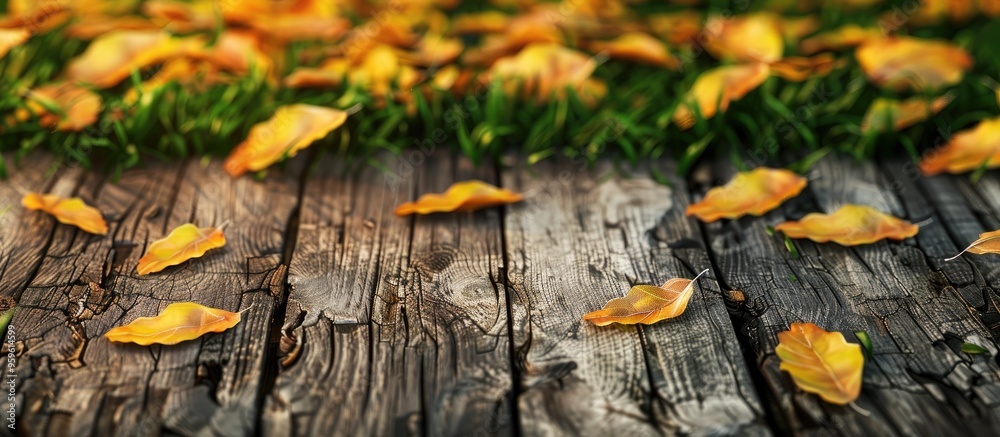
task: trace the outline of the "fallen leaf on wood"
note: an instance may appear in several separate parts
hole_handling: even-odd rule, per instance
[[[1000,253],[1000,230],[998,230],[980,234],[978,239],[973,242],[965,249],[958,254],[950,258],[945,259],[945,261],[950,261],[955,259],[967,252],[975,254],[993,254]]]
[[[80,197],[64,198],[54,195],[46,195],[35,193],[28,193],[22,199],[22,205],[26,208],[45,212],[53,216],[61,223],[75,226],[86,232],[99,235],[105,235],[108,231],[107,225],[100,211],[95,208],[88,206]]]
[[[639,285],[632,287],[624,297],[612,299],[605,305],[603,309],[591,312],[583,316],[582,320],[586,320],[598,326],[604,326],[614,323],[626,325],[635,324],[651,324],[679,316],[684,312],[693,293],[695,282],[709,270],[705,269],[693,279],[675,278],[669,280],[661,286],[647,285]]]
[[[409,202],[399,205],[394,212],[398,216],[404,216],[412,214],[427,214],[439,212],[469,211],[506,204],[519,202],[523,199],[520,194],[476,180],[456,182],[442,194],[435,193],[423,195],[415,202]]]
[[[845,406],[857,399],[860,394],[864,361],[861,346],[847,342],[840,332],[828,332],[812,323],[792,323],[790,330],[778,334],[779,343],[774,351],[781,360],[780,369],[789,372],[797,387],[807,392],[817,394],[826,402]]]
[[[129,343],[135,343],[143,346],[154,344],[171,345],[197,338],[209,332],[222,332],[236,325],[241,319],[241,314],[213,308],[191,302],[172,303],[155,317],[147,317],[139,318],[127,325],[114,328],[106,333],[105,337],[112,342]]]
[[[982,166],[993,168],[1000,166],[1000,117],[982,121],[973,128],[958,132],[941,148],[930,151],[924,156],[919,165],[921,172],[925,175],[931,176],[944,172],[956,174],[977,169]]]
[[[688,206],[686,216],[694,215],[704,222],[713,222],[721,218],[734,219],[748,214],[758,216],[774,209],[786,200],[799,194],[807,185],[807,179],[788,170],[759,167],[751,171],[738,173],[727,185],[710,189],[701,201]]]
[[[810,213],[799,221],[790,221],[776,225],[774,230],[784,232],[786,236],[793,238],[807,238],[816,242],[826,242],[831,241],[846,246],[852,246],[873,243],[887,238],[897,240],[902,240],[916,235],[919,230],[918,226],[867,206],[850,204],[843,206],[831,214]]]
[[[175,228],[168,236],[152,243],[147,252],[139,261],[137,271],[140,276],[160,271],[170,266],[181,264],[189,259],[201,257],[209,250],[222,247],[226,244],[226,239],[221,229],[212,227],[199,228],[193,224],[189,223]]]
[[[295,156],[298,151],[302,150],[344,124],[349,113],[337,109],[301,104],[294,104],[279,108],[269,120],[257,124],[252,127],[246,140],[236,146],[223,163],[224,170],[233,177],[237,177],[249,171],[257,171],[262,170],[283,158]]]

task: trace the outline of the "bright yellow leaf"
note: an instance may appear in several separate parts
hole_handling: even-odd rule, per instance
[[[645,285],[633,286],[624,297],[613,299],[608,302],[603,309],[588,313],[581,318],[599,326],[604,326],[615,323],[626,325],[635,324],[651,324],[679,316],[685,311],[693,292],[695,283],[700,276],[708,272],[708,268],[693,279],[675,278],[669,280],[661,286]]]
[[[760,62],[769,63],[777,61],[782,57],[784,48],[784,41],[781,29],[781,24],[777,17],[768,13],[758,13],[735,17],[711,17],[705,26],[705,49],[716,58],[727,61],[746,62]]]
[[[929,101],[923,98],[916,97],[901,101],[882,98],[876,99],[869,108],[863,119],[861,129],[863,133],[872,131],[876,132],[899,131],[930,118],[939,112],[954,99],[954,95],[945,95]]]
[[[678,69],[678,61],[670,53],[665,44],[650,35],[639,32],[633,32],[622,35],[615,39],[607,42],[599,41],[590,44],[589,49],[595,53],[604,53],[611,58],[621,59],[654,66],[671,69]]]
[[[137,271],[140,276],[158,272],[168,267],[180,264],[190,259],[202,257],[209,250],[223,247],[227,241],[221,229],[212,227],[199,228],[193,224],[189,223],[175,228],[168,236],[152,243],[145,254],[138,262]]]
[[[82,55],[70,61],[66,70],[67,79],[86,82],[98,88],[108,88],[116,85],[129,76],[132,70],[139,70],[162,61],[181,52],[182,44],[165,32],[157,30],[121,30],[102,35],[93,41]]]
[[[10,29],[0,29],[0,60],[13,48],[21,45],[29,38],[30,34],[29,30],[25,28],[14,28]]]
[[[105,235],[108,231],[108,227],[100,211],[95,208],[88,206],[80,197],[64,198],[54,195],[29,193],[22,198],[22,205],[27,209],[40,211],[50,214],[61,223],[75,226],[86,232],[99,235]]]
[[[862,44],[856,51],[856,58],[862,69],[871,82],[878,86],[899,91],[908,89],[919,90],[934,90],[953,85],[961,81],[966,70],[972,68],[973,60],[966,51],[946,41],[908,37],[897,37],[884,39],[871,39]]]
[[[864,358],[860,345],[848,343],[840,332],[828,332],[811,323],[792,323],[790,330],[778,334],[779,344],[775,347],[775,352],[781,360],[780,369],[789,372],[797,387],[807,392],[819,395],[824,401],[839,405],[845,405],[857,400],[861,390]]]
[[[224,170],[232,176],[237,177],[248,171],[257,171],[262,170],[284,158],[293,156],[316,141],[325,137],[332,131],[343,125],[347,118],[347,112],[338,109],[300,104],[294,104],[280,107],[269,120],[256,124],[251,128],[248,138],[234,148],[223,164]]]
[[[472,180],[455,183],[442,194],[426,194],[422,196],[415,202],[409,202],[399,205],[394,212],[398,216],[404,216],[414,214],[428,214],[440,212],[465,211],[473,211],[478,209],[519,202],[523,199],[521,195],[506,189],[496,187],[478,180]]]
[[[846,246],[852,246],[872,243],[885,239],[902,240],[916,235],[919,230],[917,225],[881,212],[871,207],[862,205],[846,204],[832,214],[810,213],[798,221],[790,221],[774,226],[775,231],[779,231],[791,238],[807,238],[813,241],[822,243],[831,241]]]
[[[560,99],[565,98],[567,89],[572,89],[586,104],[594,104],[606,94],[606,88],[603,83],[590,77],[597,65],[591,57],[560,45],[547,43],[535,43],[527,46],[517,55],[500,59],[490,69],[491,79],[499,81],[507,95],[513,95],[520,89],[524,97],[533,98],[540,103],[555,98]]]
[[[714,116],[718,112],[725,112],[731,103],[740,99],[766,81],[769,76],[769,67],[762,63],[722,66],[701,73],[683,99],[683,103],[679,105],[673,115],[674,122],[683,129],[689,128],[695,124],[695,113],[691,108],[692,104],[697,107],[702,118],[708,119]]]
[[[930,176],[944,172],[956,174],[973,170],[983,166],[990,168],[1000,167],[1000,117],[984,120],[973,128],[961,131],[955,134],[942,148],[929,151],[920,162],[919,167],[923,174]]]
[[[805,55],[811,55],[823,51],[837,51],[855,47],[870,40],[876,40],[881,39],[886,36],[882,30],[874,27],[863,27],[851,24],[843,26],[834,30],[822,33],[812,37],[802,40],[799,45],[799,52]]]
[[[701,201],[687,206],[686,215],[694,215],[704,222],[713,222],[721,218],[734,219],[748,214],[758,216],[773,210],[786,200],[798,195],[807,185],[807,179],[788,170],[759,167],[751,171],[739,173],[726,185],[710,189]]]
[[[171,303],[159,314],[155,317],[145,317],[139,318],[127,325],[113,328],[104,335],[109,341],[123,343],[133,343],[145,346],[153,344],[172,345],[185,341],[195,339],[209,332],[222,332],[233,327],[241,321],[241,314],[208,307],[191,302]]]

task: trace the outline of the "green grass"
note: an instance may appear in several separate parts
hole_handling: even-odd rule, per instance
[[[979,17],[965,25],[944,25],[898,32],[953,40],[972,54],[977,64],[953,90],[956,98],[939,116],[901,132],[866,136],[859,133],[861,119],[871,102],[880,97],[908,97],[877,89],[865,80],[850,51],[840,55],[848,64],[826,76],[795,84],[775,77],[718,116],[697,122],[689,131],[680,130],[669,119],[681,97],[699,73],[719,63],[706,54],[680,54],[691,61],[680,73],[612,60],[600,65],[594,75],[609,85],[608,95],[595,108],[588,107],[572,94],[565,100],[540,105],[520,100],[488,87],[461,98],[438,92],[427,98],[417,93],[417,113],[410,115],[404,106],[391,101],[377,109],[373,98],[359,89],[313,90],[278,89],[261,77],[247,77],[197,93],[184,92],[175,84],[152,93],[142,105],[130,106],[123,101],[124,91],[152,72],[134,72],[132,79],[112,89],[99,91],[106,105],[99,123],[82,132],[52,132],[31,121],[4,127],[0,139],[0,151],[21,157],[43,148],[66,162],[91,167],[99,164],[116,173],[149,160],[170,160],[198,156],[224,156],[245,137],[253,124],[269,118],[276,107],[295,102],[346,108],[361,105],[361,110],[349,118],[347,125],[311,147],[332,149],[344,154],[364,156],[384,150],[400,153],[443,130],[445,139],[435,146],[454,148],[478,163],[488,162],[517,149],[529,163],[561,156],[589,163],[605,155],[631,162],[667,156],[678,159],[683,172],[708,152],[732,157],[739,169],[777,160],[803,172],[822,155],[837,150],[865,159],[879,150],[915,156],[941,139],[999,112],[996,94],[981,83],[985,78],[1000,79],[1000,47],[990,42],[1000,40],[1000,22]],[[0,60],[0,124],[24,104],[22,91],[54,80],[70,59],[84,51],[86,42],[62,38],[57,31],[35,37]],[[878,16],[871,11],[847,14],[828,7],[818,12],[825,30],[847,23],[877,23]],[[707,10],[729,9],[736,3],[709,0]],[[289,60],[308,45],[296,42],[288,51]],[[670,8],[660,3],[642,8],[665,10]],[[130,113],[118,122],[111,114]],[[892,2],[878,8],[891,11]],[[750,11],[761,8],[751,1]],[[471,4],[462,10],[479,8]]]

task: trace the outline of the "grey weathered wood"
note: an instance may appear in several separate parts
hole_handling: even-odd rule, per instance
[[[585,171],[580,165],[543,163],[529,169],[519,168],[503,172],[503,185],[528,196],[524,204],[511,207],[504,218],[512,300],[512,325],[519,384],[518,410],[524,435],[648,435],[686,433],[702,434],[717,433],[765,434],[762,408],[753,389],[717,285],[710,277],[702,278],[685,314],[650,327],[596,327],[580,319],[585,313],[602,307],[609,299],[622,296],[633,283],[662,283],[673,277],[692,277],[710,265],[696,224],[683,216],[688,201],[684,183],[672,177],[674,189],[658,184],[640,170],[631,179],[614,174],[609,162],[601,162],[596,171]]]
[[[454,181],[476,178],[495,183],[496,175],[486,169],[474,169],[469,162],[441,152],[435,155],[394,157],[388,165],[396,174],[385,174],[371,167],[345,174],[326,160],[306,186],[296,248],[292,256],[289,280],[292,285],[286,319],[288,352],[299,339],[302,345],[295,362],[281,371],[265,410],[264,429],[277,435],[292,434],[383,435],[412,434],[451,435],[504,434],[512,430],[509,408],[511,386],[506,299],[498,278],[503,267],[499,210],[401,218],[391,214],[396,205],[427,192],[442,192]]]
[[[18,303],[22,308],[10,323],[18,329],[18,379],[24,382],[18,394],[24,428],[37,435],[149,435],[163,430],[185,435],[199,434],[242,435],[252,432],[257,422],[257,404],[266,365],[265,353],[275,305],[283,290],[285,268],[280,266],[287,223],[298,202],[297,177],[275,171],[262,183],[248,177],[232,180],[215,161],[204,167],[200,162],[127,171],[118,183],[110,183],[99,173],[87,173],[77,189],[109,218],[110,234],[96,237],[60,225],[39,269]],[[233,311],[243,311],[241,324],[221,334],[210,334],[178,345],[145,347],[129,344],[112,344],[102,336],[108,330],[140,317],[153,316],[172,302],[189,301]],[[189,220],[201,226],[228,224],[226,247],[208,253],[205,257],[141,278],[135,274],[136,265],[149,243]]]
[[[768,236],[764,228],[817,211],[832,212],[843,203],[861,203],[917,222],[927,217],[911,216],[873,165],[830,156],[813,168],[809,187],[802,195],[763,217],[718,222],[705,226],[724,284],[742,291],[747,300],[740,317],[754,347],[766,385],[778,400],[783,419],[795,432],[812,433],[834,430],[847,434],[877,434],[928,435],[979,432],[995,429],[1000,412],[1000,368],[986,356],[973,357],[959,351],[963,339],[981,343],[990,337],[987,331],[954,294],[940,292],[924,253],[911,240],[850,247],[799,240],[794,243],[801,257],[794,260],[784,246],[781,235]],[[827,330],[844,332],[849,341],[855,341],[853,331],[865,331],[872,337],[874,356],[866,365],[862,395],[857,404],[872,412],[868,418],[849,408],[825,404],[818,397],[796,390],[789,376],[778,369],[779,359],[773,354],[777,334],[795,321],[812,322]],[[732,173],[727,164],[716,165],[717,182],[728,180]]]

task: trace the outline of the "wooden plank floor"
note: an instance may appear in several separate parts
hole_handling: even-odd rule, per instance
[[[17,435],[274,435],[548,435],[801,434],[939,435],[960,432],[983,435],[1000,427],[1000,366],[996,360],[1000,328],[1000,256],[969,256],[945,262],[982,232],[1000,228],[1000,175],[990,171],[977,184],[956,176],[921,177],[912,164],[892,158],[866,164],[831,155],[814,167],[804,193],[763,217],[703,224],[684,215],[685,206],[734,173],[729,161],[705,162],[685,181],[667,160],[636,169],[605,161],[591,168],[572,162],[544,162],[526,168],[513,156],[501,167],[481,167],[444,152],[382,157],[383,170],[311,152],[260,179],[229,179],[217,163],[200,160],[127,171],[117,183],[100,173],[56,166],[47,155],[27,156],[0,188],[0,294],[22,307],[11,322],[16,331]],[[866,365],[860,407],[871,413],[830,405],[796,389],[775,356],[776,334],[800,319],[847,334],[865,330],[872,337],[874,357]],[[843,203],[864,203],[923,225],[915,238],[851,248],[798,240],[796,258],[765,227],[815,211],[831,212]],[[245,314],[237,328],[174,346],[141,347],[108,343],[102,336],[108,329],[157,312],[174,301],[193,301]],[[651,326],[595,327],[579,318],[638,283],[660,283],[672,277],[691,277],[708,268],[683,316]],[[522,204],[470,213],[400,218],[391,213],[396,204],[473,177],[526,193]],[[228,222],[226,247],[201,259],[146,277],[135,276],[135,265],[149,243],[188,220],[205,226]],[[18,205],[27,190],[80,196],[106,213],[111,230],[106,237],[90,236]],[[991,353],[973,356],[960,351],[964,342],[985,346]]]

